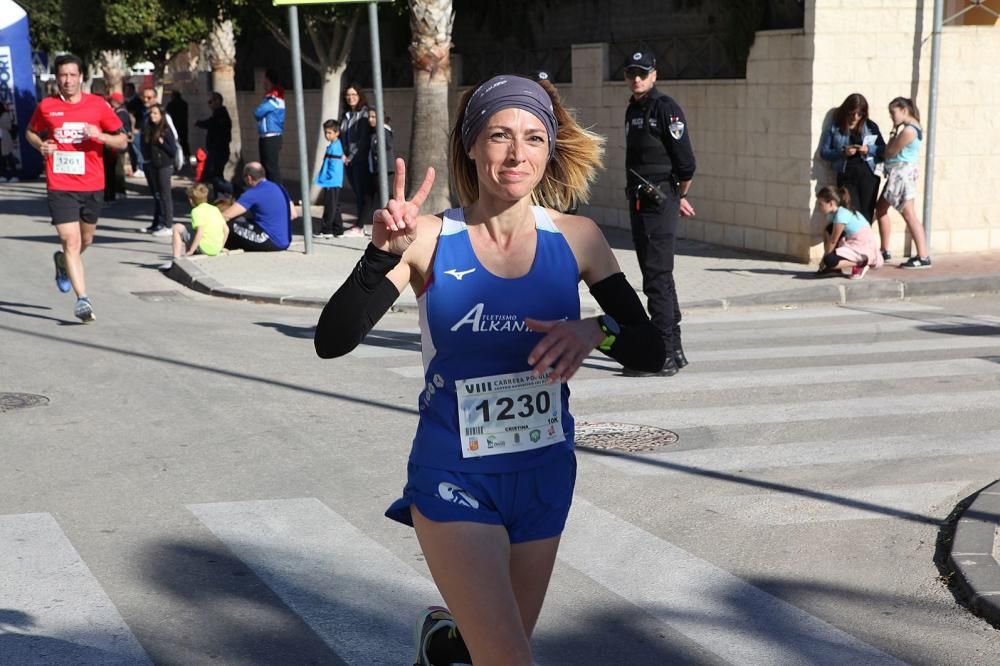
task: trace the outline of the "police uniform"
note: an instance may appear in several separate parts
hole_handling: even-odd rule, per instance
[[[681,319],[673,275],[675,241],[679,216],[680,194],[677,187],[679,183],[691,179],[695,171],[695,162],[685,115],[676,101],[658,91],[654,85],[640,100],[630,99],[625,118],[627,187],[632,234],[643,278],[643,287],[652,321],[663,335],[669,353],[663,374],[671,374],[684,364],[679,323]],[[637,67],[646,71],[655,70],[655,60],[650,53],[639,50],[626,61],[626,68]],[[643,178],[657,186],[659,193],[643,187]]]

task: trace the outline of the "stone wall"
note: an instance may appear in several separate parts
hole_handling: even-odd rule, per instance
[[[850,93],[861,92],[869,99],[871,115],[887,135],[891,127],[886,104],[896,96],[914,97],[926,120],[931,50],[932,1],[928,0],[807,0],[805,29],[759,32],[749,57],[745,80],[659,81],[659,88],[676,99],[685,110],[699,166],[690,196],[698,215],[682,222],[680,232],[685,237],[807,261],[819,257],[821,219],[813,212],[814,190],[835,180],[816,152],[831,111]],[[944,28],[942,43],[931,244],[934,254],[1000,248],[1000,214],[990,194],[1000,190],[1000,32],[994,25],[960,25]],[[581,210],[603,224],[627,229],[623,121],[629,93],[623,81],[607,81],[608,45],[584,44],[572,47],[572,83],[558,86],[566,102],[577,110],[581,121],[607,137],[606,168],[595,186],[591,203]],[[397,154],[405,158],[409,148],[412,89],[386,89],[386,111],[392,118]],[[239,94],[245,158],[257,158],[256,134],[251,113],[259,98],[259,92]],[[282,165],[286,180],[295,183],[297,168],[294,97],[290,94]],[[320,129],[318,90],[305,91],[309,164]],[[901,255],[905,241],[903,220],[893,211],[892,251]],[[206,110],[203,85],[188,94],[192,122]],[[192,145],[202,140],[204,134],[192,128]],[[922,211],[922,179],[916,207]]]

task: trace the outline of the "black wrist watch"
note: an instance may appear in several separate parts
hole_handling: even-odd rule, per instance
[[[621,335],[621,330],[619,325],[613,318],[605,314],[597,317],[597,322],[605,337],[596,348],[603,352],[609,352],[617,339]]]

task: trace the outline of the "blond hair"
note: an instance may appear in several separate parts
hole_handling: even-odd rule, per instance
[[[186,189],[186,194],[192,205],[196,206],[207,202],[209,193],[208,187],[202,183],[197,183]]]
[[[602,167],[605,138],[581,126],[570,111],[563,105],[556,89],[548,80],[538,82],[550,97],[558,128],[554,154],[547,164],[543,177],[532,193],[531,198],[533,204],[549,207],[561,211],[570,210],[589,200],[591,184],[596,180],[598,169]],[[480,197],[475,163],[469,156],[462,142],[461,130],[469,100],[479,85],[466,90],[461,99],[458,114],[450,137],[449,154],[449,166],[460,202],[463,206],[472,204]]]

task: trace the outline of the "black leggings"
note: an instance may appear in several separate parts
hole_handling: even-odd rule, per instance
[[[259,146],[260,160],[265,172],[267,180],[282,185],[282,180],[280,170],[280,153],[282,145],[282,135],[273,135],[275,136],[259,137]]]
[[[848,160],[844,171],[837,174],[837,186],[847,189],[851,198],[851,205],[857,212],[861,213],[870,224],[875,223],[874,214],[880,181],[879,177],[875,175],[863,160]]]
[[[151,162],[147,162],[144,173],[151,192],[154,198],[154,209],[153,226],[158,227],[164,226],[168,228],[172,227],[173,221],[173,206],[171,186],[171,179],[173,171],[173,165],[167,165],[156,168]]]

